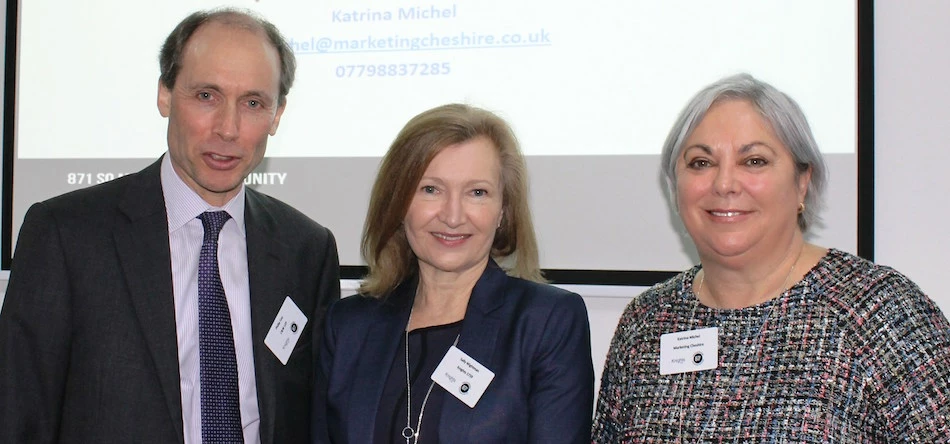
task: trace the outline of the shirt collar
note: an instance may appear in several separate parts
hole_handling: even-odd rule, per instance
[[[238,193],[222,207],[215,207],[206,202],[179,177],[171,162],[170,156],[166,151],[161,166],[161,181],[169,228],[169,232],[173,232],[180,228],[206,211],[213,211],[222,210],[227,212],[235,222],[241,233],[245,234],[244,212],[245,204],[245,187],[242,181]]]

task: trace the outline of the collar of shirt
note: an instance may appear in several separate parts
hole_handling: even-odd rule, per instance
[[[167,152],[163,157],[161,168],[161,180],[168,221],[169,232],[174,232],[204,212],[222,210],[228,212],[243,237],[245,233],[244,212],[245,204],[245,185],[241,183],[239,191],[234,197],[222,207],[214,207],[206,202],[182,180],[174,169],[169,156]]]

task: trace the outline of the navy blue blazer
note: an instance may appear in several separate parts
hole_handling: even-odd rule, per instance
[[[589,443],[593,403],[593,373],[588,315],[583,300],[579,295],[554,287],[508,276],[491,260],[473,290],[462,325],[458,348],[494,372],[495,376],[475,408],[470,408],[452,395],[446,395],[439,425],[440,441],[446,443]],[[322,348],[319,353],[314,398],[314,438],[317,443],[368,443],[372,441],[380,398],[408,320],[416,284],[414,280],[405,283],[384,298],[376,299],[357,295],[345,298],[332,305],[326,316]]]

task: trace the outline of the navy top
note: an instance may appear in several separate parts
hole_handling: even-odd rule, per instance
[[[411,387],[411,400],[412,410],[409,422],[413,429],[420,428],[419,443],[439,443],[438,428],[444,396],[447,392],[438,384],[433,383],[431,376],[461,331],[462,321],[416,329],[409,332],[409,368]],[[403,353],[397,353],[390,369],[377,412],[373,443],[383,443],[402,444],[406,441],[403,432],[407,423],[405,334],[398,347]],[[431,385],[432,389],[425,406],[420,426],[419,413]]]

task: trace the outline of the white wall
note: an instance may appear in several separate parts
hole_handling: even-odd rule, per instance
[[[950,249],[950,234],[947,227],[950,220],[950,105],[950,2],[939,0],[877,0],[875,7],[875,74],[876,78],[875,121],[875,209],[875,258],[877,262],[892,266],[910,277],[939,305],[945,314],[950,314],[950,284],[947,279]]]
[[[950,283],[943,277],[950,262],[946,257],[950,250],[950,233],[946,227],[950,217],[950,143],[947,143],[950,125],[950,58],[948,54],[950,38],[950,2],[942,0],[919,0],[911,2],[896,0],[877,0],[875,6],[875,134],[876,190],[875,245],[877,262],[895,267],[915,281],[946,313],[950,313]],[[591,318],[594,365],[599,376],[614,327],[626,302],[643,289],[630,287],[573,286],[569,288],[585,296]],[[344,282],[344,295],[352,292],[352,283]],[[5,287],[7,281],[1,280],[0,287]]]

